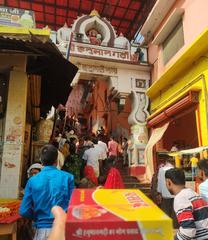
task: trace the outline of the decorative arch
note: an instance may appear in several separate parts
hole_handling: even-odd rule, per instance
[[[80,25],[79,33],[83,34],[84,38],[84,39],[88,39],[87,35],[86,34],[87,31],[91,29],[89,28],[94,28],[100,32],[103,37],[103,39],[101,45],[107,45],[111,38],[109,27],[99,18],[96,16],[89,18]]]
[[[88,16],[84,15],[75,20],[74,24],[72,26],[72,32],[74,32],[83,34],[83,38],[85,41],[86,42],[90,42],[87,35],[86,34],[89,29],[90,31],[90,28],[94,28],[102,35],[103,39],[101,45],[110,46],[112,45],[113,47],[114,39],[116,38],[116,34],[115,30],[111,24],[104,18],[100,18],[99,15],[94,15]]]

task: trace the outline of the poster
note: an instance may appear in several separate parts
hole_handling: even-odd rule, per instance
[[[15,8],[11,8],[4,6],[0,6],[0,25],[7,26],[23,27],[28,28],[35,28],[35,16],[33,11],[20,9]]]

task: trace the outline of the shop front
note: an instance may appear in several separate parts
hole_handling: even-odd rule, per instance
[[[151,135],[145,151],[146,161],[149,171],[149,178],[157,168],[159,164],[156,160],[156,156],[161,152],[166,152],[176,150],[190,149],[208,145],[208,127],[207,90],[208,76],[207,65],[208,67],[207,52],[208,48],[205,43],[208,35],[207,29],[203,34],[201,34],[189,48],[185,50],[181,57],[172,65],[168,68],[164,74],[146,91],[151,100],[151,114],[148,120],[148,125]]]
[[[25,178],[27,169],[33,161],[33,156],[30,156],[31,148],[34,139],[32,129],[39,121],[41,117],[44,117],[52,105],[57,107],[59,103],[65,103],[67,99],[70,89],[70,83],[77,71],[76,67],[65,59],[57,49],[55,45],[49,42],[50,31],[47,29],[32,29],[8,27],[0,27],[0,43],[1,47],[0,56],[0,78],[1,82],[0,109],[0,147],[0,198],[11,198],[15,199],[19,197],[20,190],[25,184]]]

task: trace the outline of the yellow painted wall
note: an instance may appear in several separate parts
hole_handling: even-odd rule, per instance
[[[208,74],[208,57],[205,55],[196,62],[189,67],[189,69],[179,75],[174,80],[166,89],[162,89],[159,94],[151,99],[151,112],[153,117],[155,115],[166,107],[170,105],[184,95],[190,90],[199,90],[199,110],[200,120],[198,119],[198,115],[196,112],[197,126],[199,132],[199,124],[201,125],[202,143],[203,146],[208,145],[208,109],[207,107],[208,103],[207,96]]]

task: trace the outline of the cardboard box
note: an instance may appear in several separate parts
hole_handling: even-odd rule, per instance
[[[123,240],[173,240],[172,220],[167,216],[149,199],[139,190],[131,189],[76,189],[73,193],[68,210],[66,228],[66,240],[90,239],[91,240],[106,240],[110,239]]]

